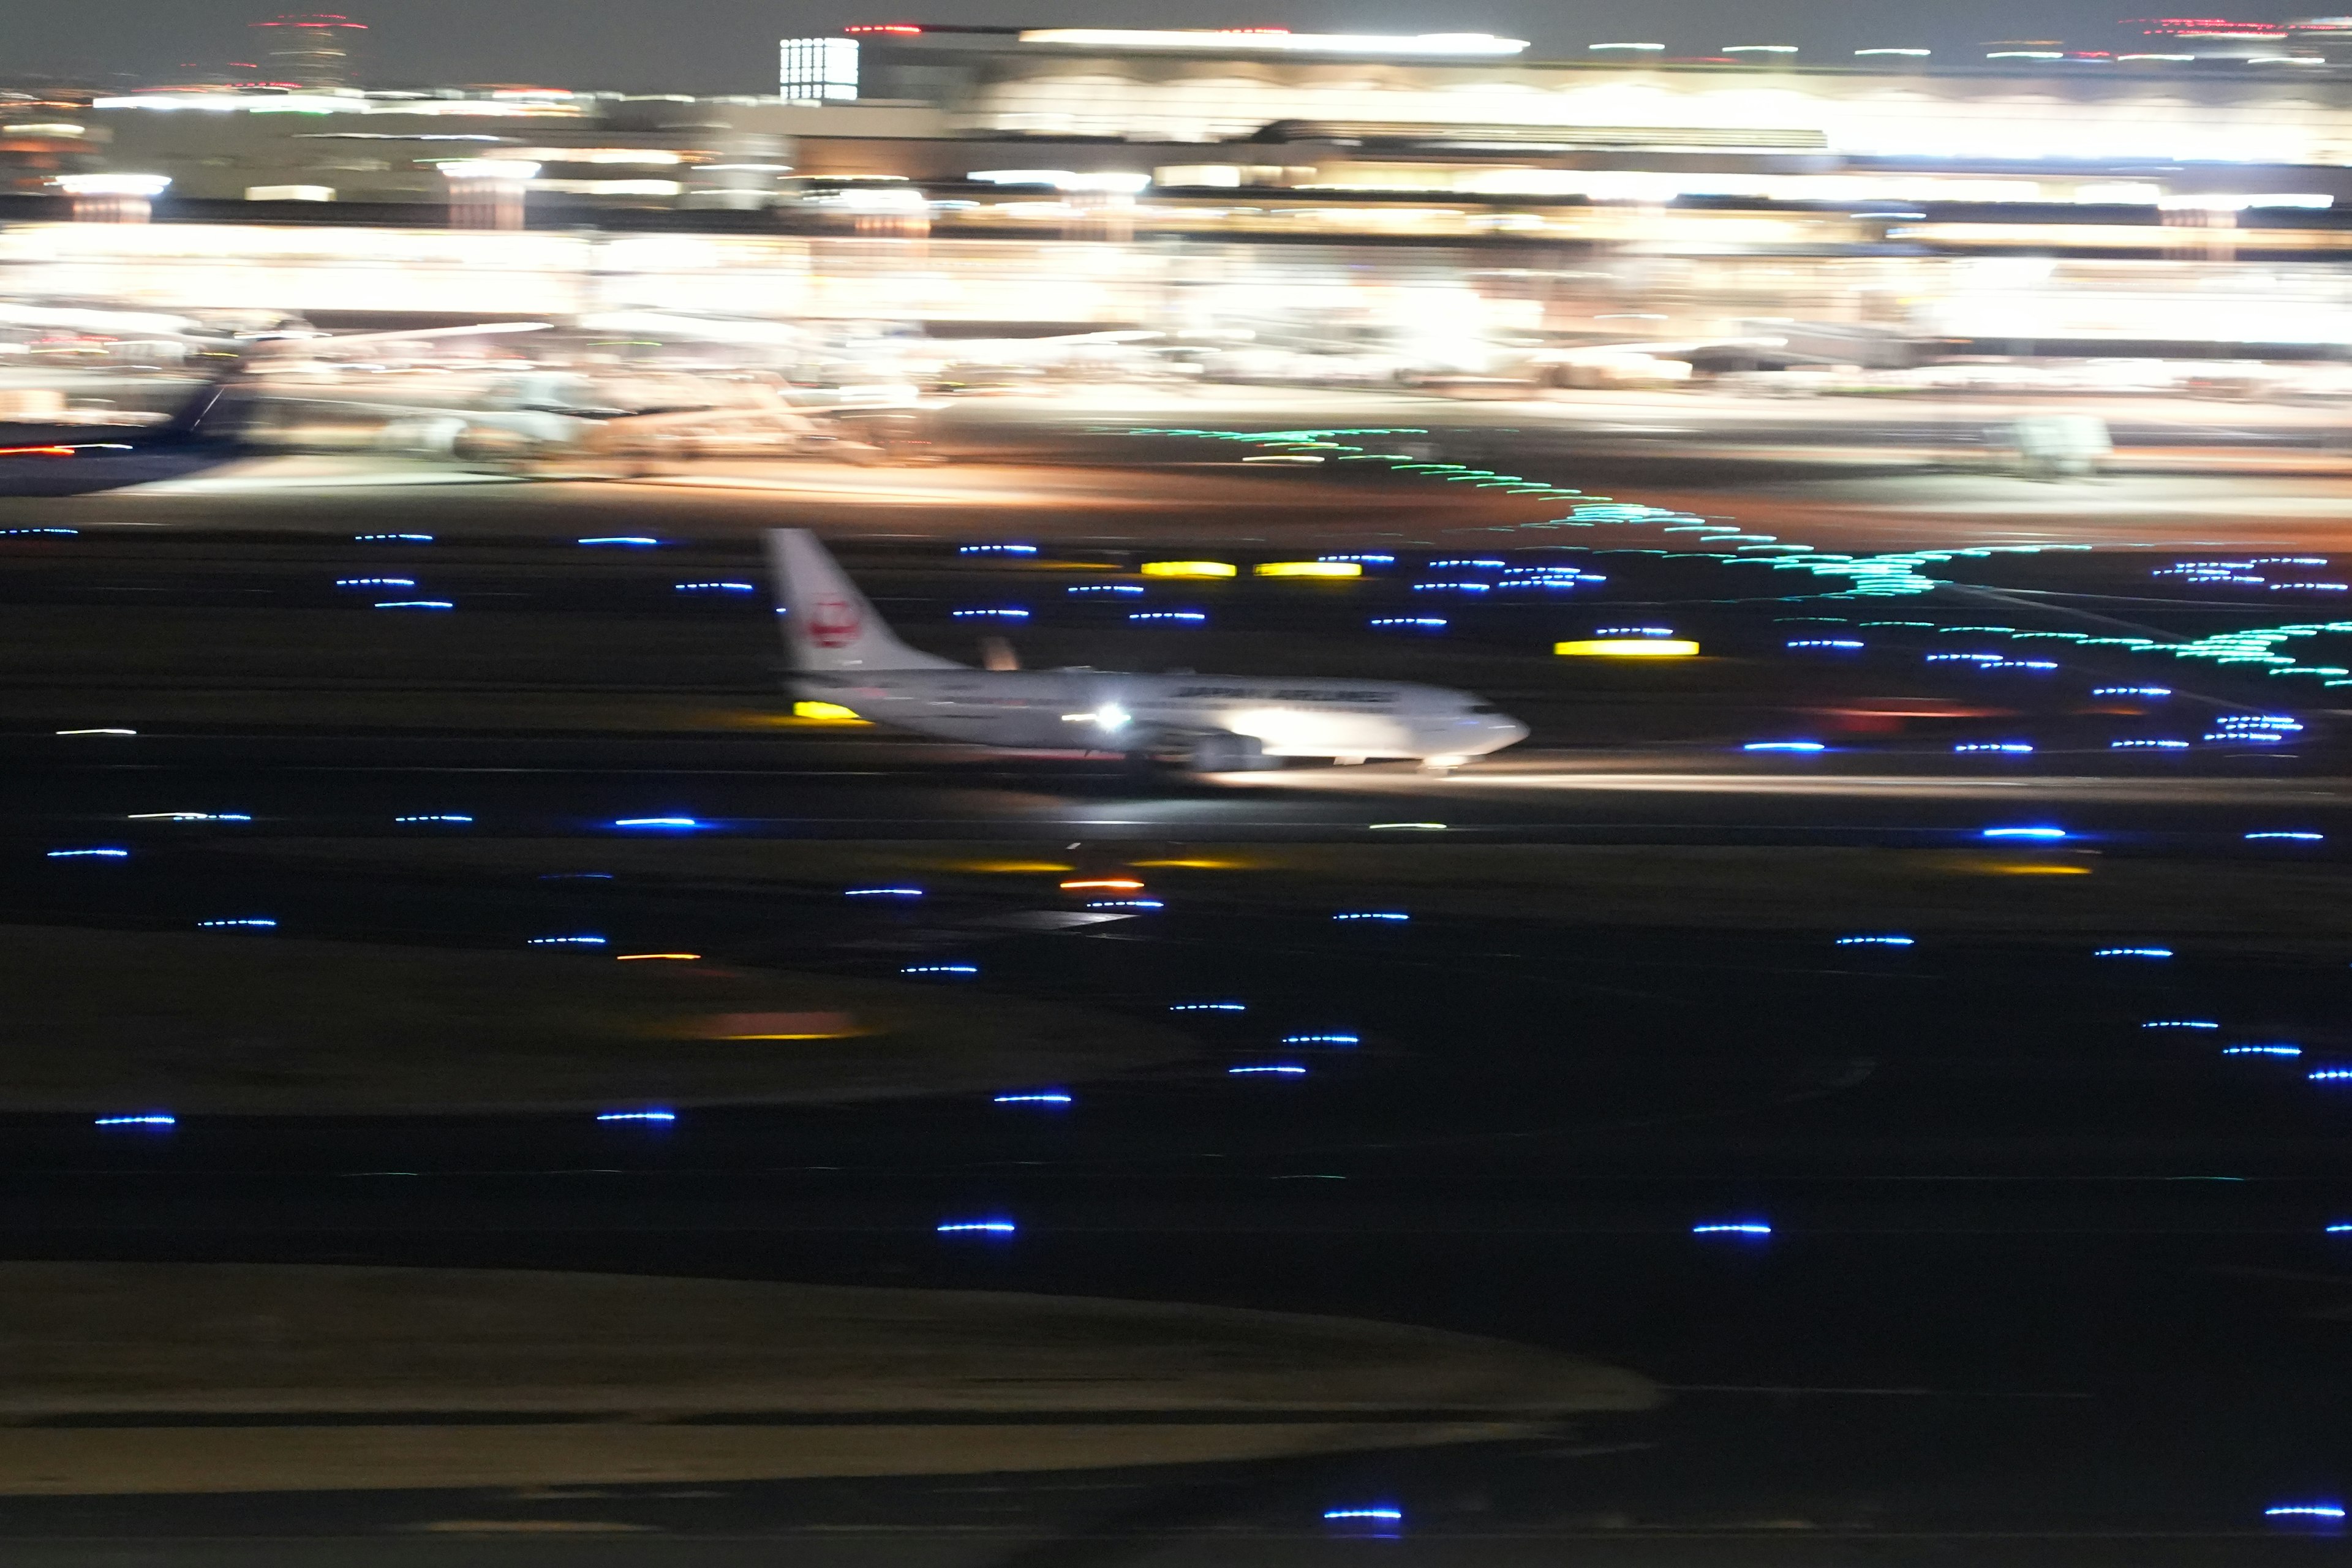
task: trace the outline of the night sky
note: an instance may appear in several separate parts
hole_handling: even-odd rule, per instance
[[[647,91],[772,92],[775,38],[791,33],[830,33],[850,21],[924,20],[1009,24],[1120,26],[1283,25],[1303,31],[1487,31],[1533,40],[1532,56],[1574,57],[1591,42],[1647,38],[1690,55],[1737,43],[1797,43],[1828,64],[1869,45],[1933,47],[1958,64],[1987,38],[2061,37],[2076,47],[2108,47],[2131,36],[2115,25],[2130,0],[1983,0],[1944,7],[1818,0],[1597,0],[1575,7],[1520,0],[1486,0],[1470,7],[1412,0],[820,0],[786,5],[734,0],[357,0],[356,18],[371,25],[362,77],[369,85],[506,81]],[[114,0],[96,5],[16,0],[0,6],[0,75],[129,73],[152,77],[182,63],[256,59],[247,25],[272,12],[264,0]],[[2270,19],[2307,13],[2234,10],[2227,14]]]

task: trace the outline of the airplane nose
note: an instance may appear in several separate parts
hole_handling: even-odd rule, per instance
[[[1503,719],[1496,722],[1495,729],[1499,738],[1496,749],[1517,744],[1528,737],[1532,731],[1527,724],[1515,719]]]

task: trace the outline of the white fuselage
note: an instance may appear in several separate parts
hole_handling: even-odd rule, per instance
[[[1527,737],[1527,727],[1467,693],[1423,685],[1327,678],[1252,678],[1186,674],[1127,674],[1087,670],[1002,671],[949,668],[802,672],[793,678],[803,696],[845,705],[870,721],[922,734],[982,745],[1024,749],[1129,752],[1219,731],[1256,739],[1268,757],[1463,759],[1499,750]]]

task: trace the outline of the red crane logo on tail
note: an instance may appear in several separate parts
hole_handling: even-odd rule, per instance
[[[854,642],[860,633],[862,617],[856,607],[838,595],[828,595],[816,600],[811,609],[807,623],[809,639],[821,647],[838,648]]]

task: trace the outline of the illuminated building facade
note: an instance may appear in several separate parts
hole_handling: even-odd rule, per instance
[[[262,43],[261,66],[272,86],[308,91],[336,91],[356,85],[351,55],[353,36],[365,31],[365,26],[340,14],[289,13],[253,25]]]
[[[100,172],[169,179],[140,237],[75,235],[58,196],[1,202],[0,289],[309,310],[592,312],[656,307],[756,315],[1160,326],[1342,338],[1372,317],[1427,337],[1556,333],[1631,309],[1712,332],[1752,318],[1839,323],[1851,333],[1986,340],[2001,319],[2032,319],[2037,345],[2209,341],[2308,352],[2352,342],[2337,275],[2352,237],[2352,73],[2304,62],[2335,22],[2296,23],[2287,56],[2132,59],[2122,54],[1947,66],[1893,44],[1828,66],[1763,41],[1690,62],[1632,43],[1568,61],[1529,60],[1520,41],[1475,34],[1399,36],[884,26],[782,42],[778,96],[688,99],[516,87],[430,91],[161,92],[98,99],[75,116]],[[2194,53],[2201,23],[2167,23],[2155,55]],[[463,171],[502,169],[496,198]]]

